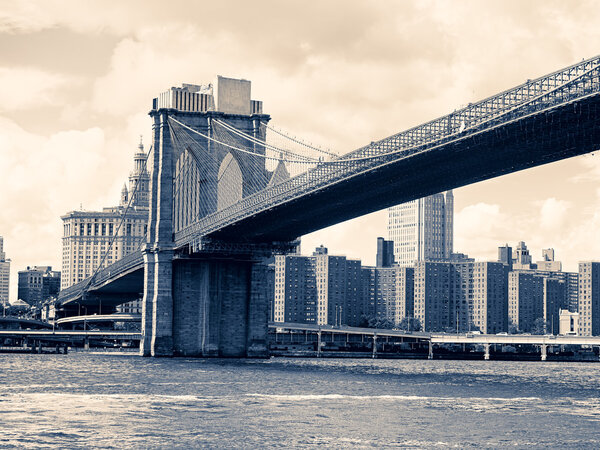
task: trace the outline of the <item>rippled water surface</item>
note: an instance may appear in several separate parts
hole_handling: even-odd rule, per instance
[[[155,359],[127,355],[72,353],[68,355],[0,355],[0,448],[81,448],[85,447],[132,448],[235,448],[302,447],[321,444],[331,447],[402,447],[417,448],[446,447],[537,448],[600,448],[600,363],[470,361],[287,359],[255,360]]]

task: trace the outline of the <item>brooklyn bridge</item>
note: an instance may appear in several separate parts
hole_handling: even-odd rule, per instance
[[[93,276],[60,292],[59,303],[66,315],[77,315],[79,305],[110,307],[143,297],[141,355],[153,355],[260,357],[267,355],[267,314],[269,297],[265,259],[275,254],[294,251],[301,235],[390,206],[498,176],[591,152],[600,148],[600,56],[532,80],[431,121],[367,145],[342,156],[307,143],[270,126],[270,115],[263,113],[262,102],[250,99],[250,81],[219,77],[215,86],[184,85],[159,94],[152,102],[152,147],[146,160],[151,173],[150,213],[146,243],[142,249],[96,272]]]

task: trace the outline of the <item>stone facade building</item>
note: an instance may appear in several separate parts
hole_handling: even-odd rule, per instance
[[[61,217],[63,224],[62,287],[66,288],[81,281],[90,276],[100,267],[106,267],[140,248],[145,239],[147,229],[149,198],[149,174],[144,165],[146,158],[141,142],[134,156],[134,168],[129,177],[129,187],[123,186],[119,206],[105,208],[101,211],[72,211]]]

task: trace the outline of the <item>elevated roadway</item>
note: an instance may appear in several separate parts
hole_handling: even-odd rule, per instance
[[[58,319],[56,322],[57,325],[91,323],[98,323],[131,322],[141,322],[141,314],[115,313],[117,314],[96,315],[74,316]]]
[[[309,324],[282,322],[270,322],[268,326],[272,329],[283,332],[288,331],[301,331],[317,333],[343,334],[352,335],[376,336],[385,337],[399,337],[423,340],[429,340],[431,336],[427,333],[409,332],[398,330],[355,327]]]
[[[12,329],[16,328],[25,329],[48,328],[52,328],[52,325],[47,322],[31,319],[15,317],[7,316],[9,317],[0,317],[0,329],[6,329],[10,328]]]
[[[600,336],[576,336],[554,335],[526,335],[522,334],[510,335],[468,334],[431,334],[429,340],[434,344],[488,344],[519,345],[579,345],[600,346]]]
[[[50,338],[58,338],[71,339],[75,338],[122,340],[137,340],[141,339],[141,333],[137,332],[129,332],[113,331],[109,330],[105,331],[83,331],[41,330],[0,330],[0,338],[5,337],[16,337],[37,339]]]

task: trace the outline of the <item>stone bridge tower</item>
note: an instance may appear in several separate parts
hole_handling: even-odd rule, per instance
[[[144,254],[145,270],[141,354],[156,356],[182,355],[191,356],[266,356],[267,310],[267,268],[256,253],[236,250],[204,252],[192,254],[184,249],[175,248],[174,235],[200,218],[217,211],[265,187],[274,176],[266,167],[264,158],[252,154],[264,154],[265,126],[270,117],[262,113],[262,102],[250,99],[250,81],[218,77],[216,84],[203,86],[185,84],[180,88],[174,87],[155,98],[150,112],[153,122],[153,151],[149,161],[152,168],[151,176],[149,235]],[[249,140],[240,137],[240,143],[230,137],[229,146],[215,142],[223,127],[222,122],[254,138],[250,154],[237,151],[239,147],[249,148]]]

